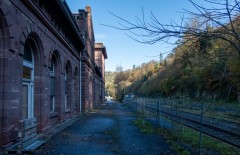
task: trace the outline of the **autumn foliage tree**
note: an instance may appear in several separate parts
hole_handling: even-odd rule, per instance
[[[196,42],[179,45],[166,57],[161,65],[156,61],[152,61],[145,63],[130,70],[115,72],[114,87],[117,100],[121,100],[124,96],[124,95],[129,93],[141,96],[154,97],[166,97],[170,96],[196,98],[203,97],[212,100],[237,101],[238,97],[240,77],[239,75],[240,71],[240,64],[239,57],[234,57],[235,50],[231,48],[231,44],[225,44],[225,42],[221,40],[202,40],[200,39]]]
[[[175,47],[163,61],[162,65],[157,67],[152,67],[152,62],[146,63],[139,67],[126,72],[126,76],[125,80],[124,93],[134,93],[140,95],[154,96],[155,95],[166,96],[173,95],[181,97],[188,97],[193,98],[202,97],[219,100],[237,100],[240,93],[240,44],[240,0],[203,0],[204,5],[192,0],[187,0],[195,7],[195,11],[184,10],[188,18],[183,18],[180,23],[173,22],[169,24],[165,24],[160,22],[152,12],[150,18],[146,18],[143,10],[142,18],[136,17],[136,22],[128,21],[121,17],[113,14],[120,24],[116,26],[110,25],[106,25],[117,29],[129,32],[128,36],[136,41],[141,43],[152,44],[160,42],[169,43],[170,38],[174,37],[179,39]],[[120,74],[125,74],[124,72]]]

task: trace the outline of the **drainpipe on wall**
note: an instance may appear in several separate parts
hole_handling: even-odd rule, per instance
[[[85,48],[81,51],[80,52],[80,66],[79,73],[80,79],[79,77],[80,83],[79,81],[79,86],[80,92],[79,90],[80,95],[79,93],[80,102],[79,105],[80,103],[79,107],[80,105],[79,110],[81,114],[82,112],[82,88],[81,90],[82,84],[82,79],[81,70],[82,64],[81,66],[82,60],[82,54],[81,56],[82,51],[85,51],[87,49]]]
[[[80,106],[79,104],[80,108],[79,106],[80,110],[79,108],[80,113],[82,113],[82,91],[81,86],[82,88],[82,82],[81,77],[82,79],[81,70],[81,62],[82,64],[81,57],[81,52],[80,54],[80,71],[79,69],[80,73],[79,71],[80,78],[79,81],[80,79],[79,86],[79,90],[80,88],[79,94],[80,92],[79,96],[80,100]]]

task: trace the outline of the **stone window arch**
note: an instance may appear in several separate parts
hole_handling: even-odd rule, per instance
[[[71,94],[72,90],[71,92],[72,75],[72,70],[70,61],[69,60],[66,64],[65,71],[64,82],[65,80],[65,92],[64,96],[65,100],[64,98],[65,104],[65,110],[66,112],[70,111],[71,107],[71,96],[72,98]]]
[[[60,66],[60,56],[57,50],[56,50],[51,54],[50,59],[49,67],[50,71],[49,73],[50,81],[50,96],[49,94],[50,100],[50,113],[54,113],[53,117],[54,116],[60,112],[60,97],[61,99],[60,90],[60,72],[61,74],[60,68],[61,64]]]
[[[37,44],[33,38],[29,37],[25,42],[24,46],[23,61],[23,93],[22,112],[22,119],[24,119],[33,118],[34,116],[34,53],[38,51],[39,50]]]
[[[80,108],[79,102],[80,104],[80,99],[79,96],[80,96],[79,92],[80,94],[79,90],[80,92],[79,87],[79,80],[80,80],[78,68],[76,67],[74,71],[74,105],[76,109],[77,107],[79,112],[80,111],[79,106]]]
[[[22,34],[22,39],[20,48],[20,52],[23,55],[22,60],[22,92],[21,113],[21,115],[22,119],[26,119],[31,118],[38,116],[43,117],[41,116],[41,112],[39,109],[41,106],[43,102],[43,98],[40,97],[40,94],[43,94],[44,90],[42,86],[43,82],[41,78],[42,74],[43,66],[44,63],[42,57],[43,59],[43,52],[42,43],[40,39],[40,38],[36,32],[33,31],[28,34]],[[27,36],[26,38],[24,37]]]
[[[55,78],[56,76],[56,59],[53,55],[50,66],[50,112],[55,112],[55,106],[56,92],[55,88],[56,82]]]

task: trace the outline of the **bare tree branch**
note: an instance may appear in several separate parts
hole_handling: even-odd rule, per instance
[[[174,44],[174,43],[169,42],[170,38],[176,38],[181,39],[181,43],[185,43],[194,38],[196,39],[200,37],[206,38],[217,39],[221,39],[229,43],[234,46],[240,57],[240,36],[238,28],[240,21],[240,0],[204,0],[204,3],[207,3],[209,7],[206,7],[192,0],[188,0],[194,7],[196,11],[195,12],[187,10],[184,10],[184,13],[191,17],[187,18],[183,16],[179,24],[173,21],[169,24],[164,24],[159,21],[152,11],[148,22],[145,17],[145,14],[142,7],[142,18],[135,17],[136,21],[134,22],[129,21],[115,14],[110,12],[118,21],[118,26],[103,24],[102,25],[124,31],[127,31],[127,36],[136,41],[141,43],[150,44],[154,44],[160,42],[164,42]],[[193,20],[197,19],[195,27],[194,25],[190,25],[189,21]]]

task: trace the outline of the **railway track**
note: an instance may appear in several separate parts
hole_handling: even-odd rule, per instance
[[[216,119],[215,118],[203,117],[202,120],[202,132],[210,136],[234,146],[239,147],[240,147],[240,125],[239,123],[235,123],[228,121]],[[143,103],[145,104],[139,104],[135,102],[130,102],[130,104],[136,108],[145,110],[155,114],[157,118],[161,116],[160,115],[171,120],[199,131],[200,129],[201,120],[201,116],[196,114],[191,113],[169,108],[165,108],[161,107],[159,110],[157,107],[152,104]]]

